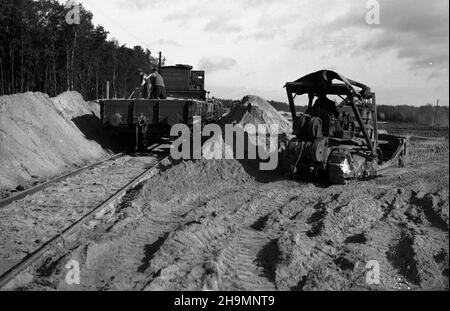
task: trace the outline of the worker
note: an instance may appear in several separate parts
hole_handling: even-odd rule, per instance
[[[318,98],[314,105],[315,111],[317,111],[319,116],[322,120],[322,127],[324,135],[329,135],[331,119],[334,116],[337,120],[339,117],[339,113],[336,106],[335,102],[327,98],[326,93],[318,93]]]
[[[153,99],[166,99],[165,85],[164,82],[163,78],[159,73],[157,68],[153,66],[152,71],[152,73],[150,74],[148,78],[150,81],[151,85],[151,89],[150,98]]]
[[[137,72],[137,73],[139,77],[139,86],[141,90],[142,96],[144,99],[148,98],[149,94],[149,78],[150,76],[145,73],[144,72],[140,67]]]

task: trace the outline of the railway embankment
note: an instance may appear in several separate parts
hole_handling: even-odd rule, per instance
[[[0,96],[0,198],[4,197],[58,175],[106,156],[116,149],[115,144],[102,129],[99,120],[99,107],[97,103],[85,101],[78,92],[65,92],[56,97],[52,98],[45,94],[37,92]]]

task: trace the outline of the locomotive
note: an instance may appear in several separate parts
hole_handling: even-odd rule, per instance
[[[135,93],[135,98],[125,99],[105,99],[100,101],[101,122],[109,131],[115,134],[125,135],[129,138],[133,137],[136,150],[143,150],[150,140],[170,136],[170,129],[173,125],[182,123],[192,127],[194,117],[201,117],[202,123],[211,123],[217,121],[223,114],[222,104],[216,99],[207,99],[207,92],[204,87],[205,81],[205,71],[193,70],[192,66],[179,64],[172,66],[164,66],[160,68],[160,72],[164,79],[166,87],[167,99],[147,99],[139,98],[139,92]]]

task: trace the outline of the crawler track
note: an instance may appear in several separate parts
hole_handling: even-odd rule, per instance
[[[149,154],[120,154],[81,169],[29,190],[10,199],[10,204],[4,205],[0,211],[0,231],[1,235],[0,262],[0,288],[4,288],[7,284],[28,267],[39,259],[54,245],[60,242],[64,243],[65,237],[75,233],[95,215],[101,214],[118,205],[121,199],[126,193],[157,172],[159,164],[168,158],[168,153],[164,151],[162,145],[153,145]],[[18,218],[20,225],[16,226]]]

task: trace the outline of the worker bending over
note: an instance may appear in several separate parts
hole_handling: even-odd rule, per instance
[[[140,67],[137,71],[137,73],[139,77],[139,86],[141,90],[142,96],[144,99],[148,98],[149,94],[150,87],[149,86],[150,81],[149,79],[149,75],[147,75]]]

